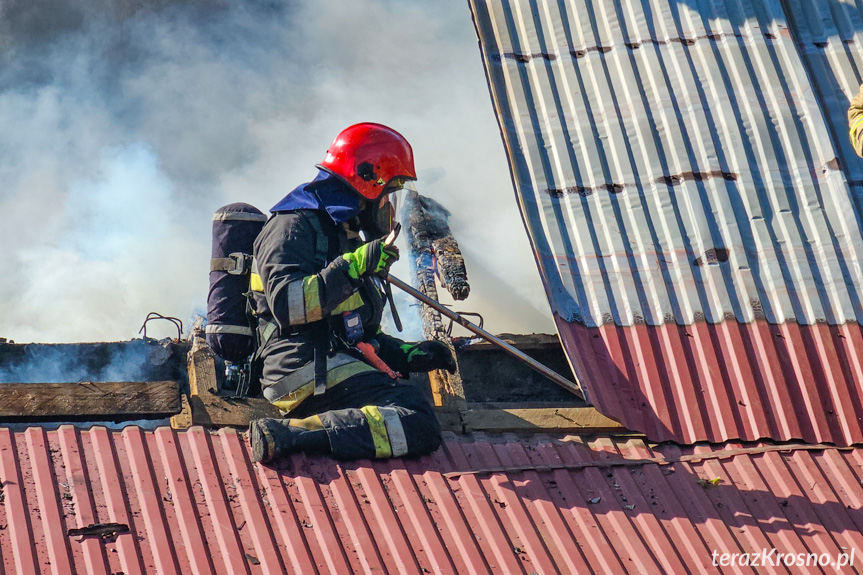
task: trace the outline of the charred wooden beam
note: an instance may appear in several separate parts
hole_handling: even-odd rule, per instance
[[[435,258],[435,272],[441,284],[452,296],[456,300],[463,300],[467,298],[470,290],[463,256],[456,241],[451,234],[432,241],[432,248]]]
[[[463,256],[448,224],[448,219],[451,214],[441,205],[433,199],[408,191],[405,197],[408,228],[408,241],[412,252],[419,258],[418,267],[431,272],[432,276],[436,275],[442,286],[458,301],[466,299],[470,290]]]
[[[447,220],[450,214],[438,203],[415,192],[407,191],[405,195],[405,204],[402,214],[406,224],[411,266],[413,270],[417,289],[433,300],[438,301],[436,277],[455,299],[462,300],[469,294],[469,285],[462,255],[448,225]],[[429,374],[435,405],[446,408],[463,409],[465,405],[464,390],[459,372],[452,374],[441,370]],[[440,312],[424,304],[420,310],[424,337],[444,342],[455,355],[455,350],[444,326]]]

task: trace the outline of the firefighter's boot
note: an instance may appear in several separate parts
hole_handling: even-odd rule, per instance
[[[252,421],[249,430],[253,461],[264,463],[270,462],[283,456],[302,451],[311,454],[330,453],[329,440],[318,416],[313,416],[303,419],[285,419],[265,418]]]

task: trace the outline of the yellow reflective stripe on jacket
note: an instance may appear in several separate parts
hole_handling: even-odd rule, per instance
[[[259,274],[253,272],[250,275],[250,289],[253,291],[263,293],[264,291],[264,287],[261,278]]]
[[[288,320],[290,325],[299,325],[321,320],[323,316],[320,300],[320,283],[317,275],[312,275],[292,281],[286,286],[287,294]]]
[[[302,281],[305,304],[305,322],[311,322],[323,319],[323,314],[320,299],[320,294],[319,279],[317,275],[304,277]]]
[[[301,280],[297,280],[288,284],[287,288],[287,300],[289,324],[294,325],[306,323],[305,290],[304,282]]]
[[[361,307],[364,303],[361,295],[358,292],[353,294],[346,300],[334,309],[331,315],[337,315],[348,311],[352,311]]]
[[[387,458],[392,456],[392,452],[386,427],[384,418],[377,406],[365,406],[360,409],[368,422],[374,445],[376,458]]]
[[[357,361],[336,367],[328,371],[326,386],[328,389],[338,384],[355,375],[367,372],[376,371],[376,369],[360,361]],[[296,408],[303,401],[314,393],[315,381],[310,381],[288,394],[270,403],[282,411],[289,412]]]
[[[323,318],[323,312],[320,302],[320,293],[319,289],[320,281],[318,275],[313,275],[289,283],[287,287],[287,299],[289,323],[295,325],[317,321]],[[362,297],[359,293],[355,293],[332,311],[330,315],[336,315],[359,308],[364,304]]]
[[[849,131],[849,138],[852,144],[856,147],[857,143],[857,130],[863,122],[863,117],[859,117],[856,121],[852,126]]]

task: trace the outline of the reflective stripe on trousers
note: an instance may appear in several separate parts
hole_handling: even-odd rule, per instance
[[[421,455],[437,449],[441,440],[441,430],[432,406],[420,387],[406,382],[395,382],[382,373],[374,372],[355,376],[330,389],[324,395],[310,397],[290,415],[299,418],[318,414],[328,436],[334,457],[340,459],[380,458],[407,455]]]
[[[394,457],[400,457],[408,452],[408,443],[405,437],[405,431],[397,411],[391,407],[379,407],[372,405],[367,405],[359,409],[366,416],[375,446],[375,457],[379,458]]]
[[[398,414],[394,408],[389,407],[365,406],[360,409],[368,423],[375,449],[375,458],[382,458],[397,457],[407,454],[408,450],[404,429]]]

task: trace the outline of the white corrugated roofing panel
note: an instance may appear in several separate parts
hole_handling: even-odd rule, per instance
[[[566,320],[594,326],[614,321],[617,325],[677,323],[686,325],[703,318],[714,324],[732,316],[745,323],[763,315],[769,322],[838,323],[862,319],[860,258],[863,242],[844,174],[840,171],[827,123],[779,2],[710,2],[654,0],[610,2],[579,0],[553,2],[472,0],[472,7],[520,202],[555,312]]]

